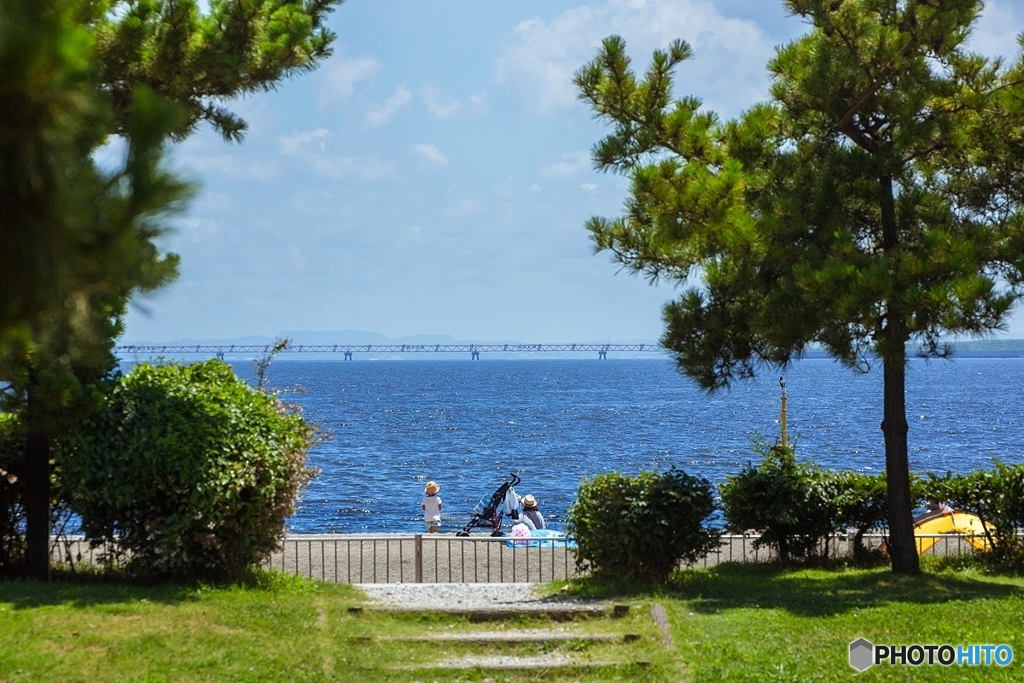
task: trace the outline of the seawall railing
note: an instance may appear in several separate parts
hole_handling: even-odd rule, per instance
[[[582,572],[576,566],[575,550],[563,541],[538,540],[518,542],[508,537],[473,536],[467,537],[422,534],[408,535],[386,534],[382,535],[346,535],[288,536],[280,552],[274,553],[264,564],[265,568],[325,581],[341,583],[389,583],[412,582],[437,583],[500,583],[515,582],[540,583],[579,577]]]
[[[575,546],[571,543],[535,539],[524,545],[515,545],[516,539],[505,537],[414,534],[329,534],[325,535],[290,535],[284,540],[282,548],[263,561],[264,568],[332,583],[540,583],[577,578],[587,573],[587,567],[577,567]],[[757,534],[723,535],[717,550],[707,554],[691,566],[711,567],[724,562],[763,563],[776,561],[778,557],[771,549],[756,544]],[[54,544],[53,560],[56,565],[103,564],[105,549],[92,547],[83,538],[67,538]],[[917,535],[922,555],[945,557],[974,553],[973,537],[955,534]],[[825,539],[819,549],[819,556],[835,559],[853,555],[853,535],[840,534]],[[887,538],[882,533],[864,536],[864,546],[870,550],[883,548]]]

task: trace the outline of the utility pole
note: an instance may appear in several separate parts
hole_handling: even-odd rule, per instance
[[[780,439],[781,445],[783,449],[788,448],[787,437],[787,401],[786,386],[784,378],[780,377],[779,382],[781,389],[781,400],[780,423],[781,438]]]

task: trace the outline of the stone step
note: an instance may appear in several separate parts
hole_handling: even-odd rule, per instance
[[[503,621],[525,617],[530,618],[545,618],[559,622],[570,621],[574,619],[612,616],[616,613],[601,606],[568,606],[546,607],[541,605],[531,606],[517,606],[485,608],[423,608],[377,607],[370,608],[372,612],[395,614],[426,614],[443,615],[467,618],[472,623],[491,621]]]
[[[575,642],[615,642],[630,643],[638,641],[642,636],[632,633],[576,633],[561,631],[519,630],[521,631],[498,631],[467,633],[444,633],[415,636],[401,636],[383,637],[378,640],[385,641],[481,644],[525,644]]]
[[[650,663],[645,661],[627,662],[610,660],[606,661],[596,661],[578,660],[564,654],[554,653],[534,656],[512,656],[508,655],[486,656],[471,655],[430,663],[396,666],[393,670],[430,670],[434,669],[455,670],[475,669],[480,670],[500,671],[541,669],[548,670],[564,670],[606,668],[633,666],[647,667]]]

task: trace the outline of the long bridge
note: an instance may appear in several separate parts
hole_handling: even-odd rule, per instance
[[[596,352],[599,359],[606,359],[608,352],[664,352],[663,348],[656,344],[575,343],[499,344],[457,344],[377,344],[289,345],[280,351],[286,353],[317,353],[342,354],[345,360],[352,360],[355,353],[468,353],[472,359],[479,359],[481,353],[589,352]],[[214,355],[222,359],[227,354],[269,354],[275,345],[180,345],[130,344],[117,346],[114,353],[122,356],[186,354],[199,354]]]

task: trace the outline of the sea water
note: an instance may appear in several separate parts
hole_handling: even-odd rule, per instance
[[[560,525],[582,479],[613,470],[629,474],[675,466],[717,484],[758,457],[752,444],[759,438],[772,442],[779,438],[780,374],[769,372],[712,395],[701,391],[666,359],[447,359],[443,360],[329,361],[275,360],[267,381],[329,436],[311,452],[310,463],[320,470],[288,524],[293,533],[422,531],[420,501],[426,480],[442,484],[444,530],[454,530],[466,524],[477,501],[493,492],[512,471],[520,475],[519,495],[534,494],[546,518]],[[1024,358],[961,358],[951,361],[910,361],[907,376],[910,467],[915,471],[967,471],[991,466],[993,456],[1009,463],[1024,462]],[[881,370],[859,375],[825,358],[802,360],[784,372],[788,396],[788,433],[799,459],[869,473],[884,472]],[[246,363],[236,363],[239,374],[250,379],[253,373]]]

